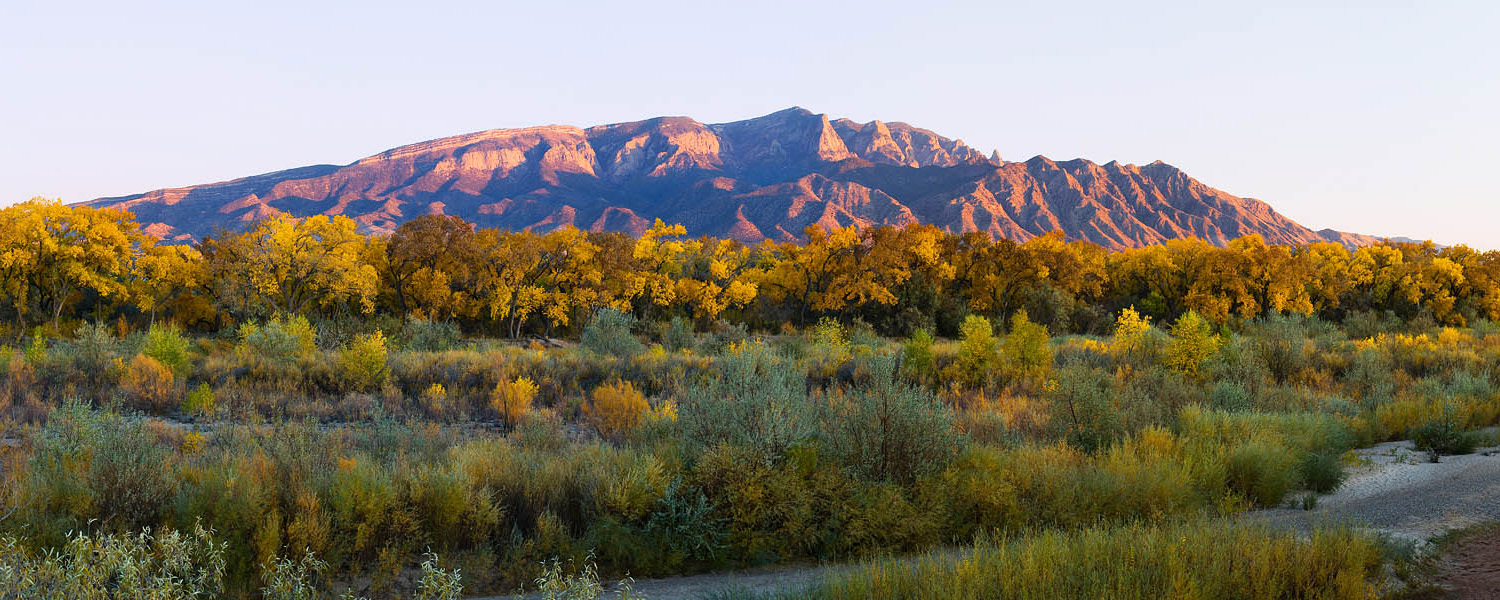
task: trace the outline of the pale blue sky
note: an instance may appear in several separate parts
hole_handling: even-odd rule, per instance
[[[794,105],[858,120],[907,121],[1017,161],[1035,155],[1142,163],[1162,159],[1227,192],[1260,198],[1308,226],[1500,248],[1500,115],[1500,2],[1270,2],[1210,3],[784,2],[482,2],[406,3],[201,2],[39,2],[4,0],[0,10],[0,204],[40,195],[74,201],[205,182],[315,163],[346,163],[392,146],[480,129],[554,123],[584,125],[684,114],[708,123],[751,117]]]

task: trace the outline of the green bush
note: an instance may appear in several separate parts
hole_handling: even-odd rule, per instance
[[[1253,441],[1234,448],[1227,457],[1227,486],[1258,506],[1271,507],[1278,506],[1296,484],[1298,460],[1291,450],[1282,446],[1260,441]]]
[[[397,345],[404,350],[418,352],[440,352],[457,348],[461,340],[461,332],[456,324],[446,321],[435,321],[423,319],[408,318],[400,327]]]
[[[1416,450],[1430,452],[1433,462],[1437,462],[1440,456],[1451,455],[1463,455],[1473,453],[1478,444],[1477,436],[1461,430],[1452,419],[1440,419],[1428,422],[1414,429],[1411,434]]]
[[[1249,331],[1250,347],[1260,363],[1265,365],[1276,382],[1283,383],[1306,367],[1309,359],[1307,343],[1310,334],[1301,321],[1294,317],[1275,315],[1255,324]]]
[[[1055,387],[1049,394],[1051,415],[1048,421],[1055,433],[1077,448],[1087,451],[1093,451],[1106,447],[1120,436],[1123,432],[1120,412],[1111,400],[1114,395],[1112,381],[1108,374],[1100,370],[1078,366],[1070,366],[1059,370]]]
[[[902,346],[901,359],[901,371],[909,378],[920,383],[924,383],[930,380],[934,374],[934,355],[932,347],[934,341],[930,334],[924,329],[918,329],[912,335]]]
[[[35,438],[35,446],[23,484],[29,497],[27,516],[35,523],[51,522],[66,526],[53,530],[58,532],[81,527],[91,520],[113,531],[132,531],[159,523],[177,490],[173,453],[159,445],[144,425],[127,423],[116,414],[90,411],[85,405],[75,403],[56,410]]]
[[[1254,402],[1249,392],[1240,383],[1229,381],[1221,381],[1214,384],[1209,393],[1210,405],[1216,409],[1231,412],[1246,411],[1254,408]]]
[[[948,376],[970,387],[983,387],[990,381],[998,361],[999,340],[995,337],[992,325],[988,319],[978,315],[968,315],[960,326],[960,343],[958,355],[948,369]]]
[[[78,374],[95,379],[108,370],[114,359],[128,355],[124,345],[120,339],[116,337],[110,327],[101,323],[79,325],[73,339],[59,344],[55,349],[57,354],[70,358],[64,366]]]
[[[1344,468],[1338,456],[1330,453],[1314,453],[1306,454],[1299,467],[1299,474],[1305,486],[1309,489],[1321,494],[1332,493],[1342,484],[1345,478]]]
[[[184,413],[200,417],[212,416],[217,410],[217,398],[213,389],[206,383],[202,383],[189,393],[181,405]]]
[[[1048,343],[1049,337],[1046,327],[1032,322],[1025,311],[1018,311],[1012,317],[1009,332],[1001,349],[1005,364],[1013,376],[1038,380],[1044,379],[1050,374],[1053,364],[1053,355]]]
[[[627,357],[637,355],[645,348],[630,330],[637,322],[633,316],[612,308],[604,308],[598,312],[585,328],[581,338],[581,345],[589,351],[606,356]]]
[[[166,326],[159,324],[153,324],[147,332],[141,353],[154,359],[171,370],[179,377],[186,375],[191,367],[189,352],[190,343],[182,334],[181,330],[174,325]]]
[[[263,360],[282,366],[290,365],[312,355],[316,350],[317,333],[305,317],[298,315],[290,317],[278,317],[260,325],[249,323],[241,325],[238,332],[240,341],[239,350],[242,357],[248,360]]]

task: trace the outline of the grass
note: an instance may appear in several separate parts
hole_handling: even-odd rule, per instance
[[[1347,529],[1321,529],[1305,537],[1255,526],[1204,519],[1158,526],[1142,524],[1091,527],[1072,531],[1048,531],[981,542],[957,553],[934,553],[915,558],[875,560],[830,576],[809,588],[766,595],[730,588],[705,597],[717,600],[795,598],[841,600],[877,599],[1119,599],[1313,598],[1363,600],[1379,594],[1389,554],[1380,538]]]

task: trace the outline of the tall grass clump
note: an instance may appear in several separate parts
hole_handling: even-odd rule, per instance
[[[964,598],[1134,599],[1309,598],[1360,600],[1379,596],[1386,558],[1381,542],[1372,535],[1345,529],[1318,529],[1305,539],[1293,532],[1278,532],[1261,527],[1210,521],[1192,521],[1168,526],[1132,525],[1039,533],[983,542],[956,555],[934,554],[922,558],[880,560],[832,577],[795,595],[800,598],[844,600],[898,598],[914,600]]]

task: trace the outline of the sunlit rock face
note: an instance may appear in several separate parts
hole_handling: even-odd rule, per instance
[[[931,224],[952,232],[983,231],[997,237],[1026,239],[1055,230],[1114,249],[1142,246],[1193,235],[1219,244],[1255,232],[1274,244],[1331,241],[1352,245],[1371,243],[1373,238],[1329,230],[1313,231],[1280,215],[1262,201],[1237,197],[1205,185],[1162,162],[1141,166],[1039,157],[1011,163],[930,131],[899,122],[856,122],[791,108],[753,119],[708,125],[686,117],[667,117],[584,128],[559,125],[483,131],[394,148],[344,166],[316,165],[210,184],[95,200],[90,204],[131,209],[148,232],[167,241],[192,241],[220,229],[237,230],[269,215],[347,215],[369,233],[386,234],[405,221],[426,214],[458,215],[486,227],[543,230],[572,226],[590,230],[641,233],[655,219],[686,225],[690,232],[743,240],[794,239],[810,224],[826,227]]]

